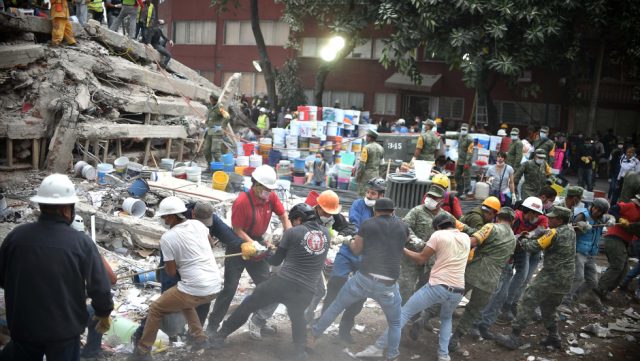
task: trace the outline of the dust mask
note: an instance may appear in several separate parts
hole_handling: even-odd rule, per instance
[[[161,217],[160,217],[158,221],[161,226],[167,230],[171,229],[171,226],[170,225],[166,224],[165,220]]]
[[[334,221],[334,220],[333,216],[321,216],[320,218],[322,223],[325,227],[329,228],[333,225]]]
[[[428,210],[432,211],[438,208],[438,202],[435,200],[429,197],[428,196],[425,200],[425,206]]]
[[[461,136],[462,134],[463,136],[468,134],[468,131],[466,130],[461,130],[460,132]]]
[[[539,132],[541,133],[539,134],[541,139],[546,140],[547,138],[547,134],[543,132]]]
[[[623,145],[621,143],[619,146],[618,144],[618,149],[623,149]]]
[[[518,140],[519,139],[518,135],[511,135],[511,139],[514,140]]]
[[[536,164],[541,165],[545,162],[544,161],[543,159],[536,158],[535,161]]]
[[[369,207],[373,207],[375,205],[376,201],[377,200],[372,200],[365,197],[364,200],[366,206]]]

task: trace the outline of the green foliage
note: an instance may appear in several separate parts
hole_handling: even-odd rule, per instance
[[[299,69],[299,65],[297,59],[293,58],[288,60],[277,73],[276,84],[279,96],[280,105],[288,108],[295,109],[299,105],[307,104],[307,101],[301,81],[298,75]]]

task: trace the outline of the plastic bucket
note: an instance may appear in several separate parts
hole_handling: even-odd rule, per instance
[[[278,150],[271,149],[269,152],[268,164],[273,167],[279,162],[282,156],[282,153]]]
[[[112,320],[112,324],[109,330],[104,334],[105,338],[105,343],[111,347],[115,347],[119,345],[125,345],[129,343],[133,334],[134,334],[138,327],[138,324],[128,319],[120,317],[116,317],[116,318]]]
[[[87,165],[89,165],[87,162],[83,161],[78,161],[74,166],[74,174],[77,176],[81,176],[83,168]]]
[[[213,189],[224,191],[226,188],[229,181],[229,175],[226,173],[221,171],[217,171],[213,174],[212,179],[212,183]]]
[[[299,158],[294,160],[294,170],[299,171],[304,171],[305,169],[305,159],[303,158]]]
[[[156,280],[156,270],[133,276],[133,282],[136,284],[144,284],[148,282],[155,282]]]
[[[92,166],[88,164],[86,164],[82,169],[81,173],[84,178],[91,181],[95,180],[97,176],[97,172],[95,168]]]
[[[293,179],[293,184],[299,185],[303,185],[305,182],[305,177],[303,176],[294,176]]]
[[[107,184],[106,174],[113,172],[113,165],[112,165],[108,163],[101,163],[97,165],[97,176],[98,184],[104,185]]]
[[[197,182],[201,181],[201,168],[197,166],[192,166],[194,167],[187,167],[186,170],[186,179],[193,182]]]
[[[341,163],[345,165],[354,165],[355,161],[355,154],[352,152],[345,152],[341,153]]]
[[[232,153],[222,154],[222,163],[226,165],[230,164],[234,164],[234,157]]]
[[[255,169],[255,167],[247,167],[244,169],[244,173],[243,175],[247,177],[251,177],[252,174]]]
[[[244,175],[244,170],[248,167],[246,166],[236,166],[234,169],[234,173],[238,174],[239,175]]]
[[[187,175],[186,173],[187,167],[185,166],[181,166],[183,167],[177,167],[172,170],[173,177],[180,179],[187,179]]]
[[[172,178],[172,172],[168,171],[155,171],[151,173],[150,178],[151,181],[158,181],[162,179],[171,178]]]
[[[143,217],[146,211],[146,204],[142,201],[138,199],[129,197],[125,199],[122,204],[122,207],[125,212],[137,218]],[[138,179],[137,181],[142,179]]]
[[[129,195],[133,197],[139,198],[143,196],[148,192],[150,188],[146,180],[140,178],[138,179],[137,179],[129,186],[128,191]]]
[[[127,168],[127,164],[129,163],[129,159],[126,157],[122,157],[115,159],[114,164],[114,165],[116,173],[120,174],[121,175],[125,173]]]
[[[229,173],[233,173],[235,171],[235,167],[236,166],[232,165],[225,164],[222,170],[225,172]]]
[[[326,128],[326,135],[329,136],[336,136],[338,131],[338,124],[336,123],[328,123],[328,124]]]
[[[245,143],[241,146],[243,147],[243,151],[245,156],[249,156],[253,154],[254,148],[254,144],[252,143]]]
[[[354,139],[351,144],[351,150],[352,152],[357,153],[361,152],[362,144],[362,139]]]
[[[353,166],[342,163],[338,165],[338,178],[341,179],[339,178],[347,179],[351,177]]]
[[[236,166],[248,166],[249,164],[249,156],[238,156],[235,162]]]
[[[139,176],[141,172],[143,167],[142,164],[137,163],[133,162],[129,162],[127,165],[127,177],[130,179]]]
[[[341,190],[348,190],[349,186],[349,181],[345,182],[342,182],[341,179],[338,179],[337,188]]]
[[[222,162],[217,162],[213,161],[210,163],[210,167],[211,171],[215,172],[216,171],[223,170],[224,168],[224,163]]]
[[[315,207],[317,204],[317,199],[319,195],[319,193],[315,191],[310,191],[308,195],[305,200],[305,203],[312,207]]]
[[[258,155],[253,155],[249,157],[249,166],[255,168],[263,164],[263,160],[262,156]]]

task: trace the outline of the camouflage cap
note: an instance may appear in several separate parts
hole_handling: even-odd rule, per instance
[[[379,134],[376,130],[370,129],[367,131],[367,135],[371,137],[376,138],[380,135]]]
[[[427,193],[427,195],[430,195],[437,198],[443,198],[445,194],[445,189],[439,185],[435,184],[431,184],[431,185]]]
[[[519,132],[519,128],[514,128],[516,127],[512,128],[510,134],[513,135],[519,135],[520,131]]]
[[[428,119],[423,122],[424,125],[428,125],[432,127],[435,127],[437,125],[435,121],[431,119]]]
[[[547,126],[542,126],[540,130],[540,132],[544,132],[548,134],[549,132],[549,127]]]
[[[535,156],[538,157],[542,158],[546,158],[546,154],[545,150],[541,149],[536,149],[535,152]]]
[[[564,207],[558,206],[554,206],[551,212],[546,215],[549,218],[556,218],[556,217],[568,219],[571,216],[572,212],[570,209]]]
[[[211,93],[210,94],[210,98],[214,98],[216,100],[220,99],[219,98],[219,96],[213,92]]]
[[[463,123],[462,125],[461,123],[460,130],[467,130],[469,129],[469,125],[467,123]]]
[[[578,196],[582,197],[583,195],[584,190],[582,187],[576,186],[569,186],[567,189],[566,195],[567,197]]]
[[[512,208],[508,207],[501,207],[500,211],[497,213],[497,217],[501,215],[510,217],[511,219],[515,219],[515,212]]]

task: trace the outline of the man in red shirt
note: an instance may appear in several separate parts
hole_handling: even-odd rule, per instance
[[[237,236],[245,242],[251,243],[255,240],[264,245],[263,235],[267,230],[271,219],[272,213],[276,214],[282,223],[285,230],[292,228],[284,208],[277,195],[273,191],[276,187],[277,176],[274,169],[266,164],[256,168],[252,175],[252,186],[249,192],[239,194],[232,207],[232,214],[231,219],[232,227]],[[226,314],[237,289],[241,275],[245,268],[256,285],[268,279],[270,275],[269,266],[266,260],[244,260],[240,257],[230,257],[225,259],[224,286],[216,299],[213,310],[208,319],[207,334],[215,335],[221,322]],[[249,321],[250,336],[255,339],[260,339],[262,333],[275,333],[275,327],[266,325],[266,320],[271,316],[277,304],[262,309],[254,314]],[[227,247],[226,254],[240,253],[240,247]]]
[[[636,194],[634,198],[629,202],[620,202],[610,208],[609,213],[616,218],[618,225],[608,228],[604,237],[605,251],[609,264],[606,270],[602,275],[594,291],[602,300],[611,291],[615,289],[620,283],[628,270],[628,255],[627,248],[631,242],[639,232],[640,226],[640,194]]]

